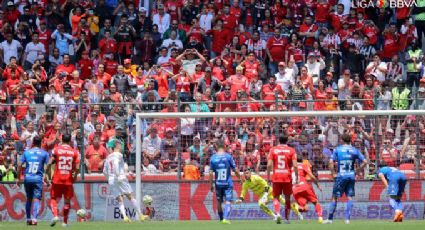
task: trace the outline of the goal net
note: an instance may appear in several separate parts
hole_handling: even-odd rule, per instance
[[[340,144],[340,136],[344,133],[349,133],[352,137],[352,144],[362,152],[370,163],[357,179],[375,179],[376,165],[383,162],[390,166],[400,167],[411,179],[423,177],[424,162],[425,134],[425,110],[385,111],[320,111],[286,112],[193,112],[189,112],[171,113],[136,113],[136,199],[141,202],[141,175],[167,175],[176,180],[190,180],[205,179],[209,168],[209,158],[214,152],[214,143],[219,139],[223,139],[226,144],[227,151],[232,154],[238,167],[242,169],[249,168],[261,175],[265,175],[267,157],[269,149],[276,145],[279,135],[285,134],[289,136],[289,144],[296,149],[298,157],[302,158],[302,162],[311,166],[313,173],[321,180],[332,180],[328,165],[329,159],[334,148]],[[370,201],[370,191],[364,196],[360,190],[356,194],[357,199],[363,201]]]

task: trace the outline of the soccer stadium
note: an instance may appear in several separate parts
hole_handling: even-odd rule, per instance
[[[425,220],[425,0],[0,0],[0,229],[61,228],[110,230],[119,228],[138,229],[265,229],[423,229]]]

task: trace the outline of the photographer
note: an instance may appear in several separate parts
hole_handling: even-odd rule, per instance
[[[177,63],[181,64],[182,68],[186,71],[188,75],[192,76],[195,72],[196,65],[200,63],[203,64],[206,60],[204,56],[200,54],[197,50],[193,49],[186,49],[185,51],[176,58],[176,63]]]
[[[169,56],[171,49],[179,49],[179,50],[183,49],[183,44],[181,40],[177,38],[177,32],[175,31],[171,31],[170,36],[170,38],[164,40],[162,44],[162,47],[164,47],[168,48],[169,54],[168,52],[168,56]]]
[[[115,40],[117,41],[118,49],[117,51],[120,58],[120,60],[125,60],[123,59],[131,58],[132,51],[134,39],[136,38],[136,32],[134,28],[128,22],[128,16],[125,14],[123,14],[120,19],[120,23],[118,29],[115,31],[114,36]]]
[[[323,69],[325,69],[326,65],[324,61],[321,56],[317,56],[313,53],[309,53],[307,62],[305,65],[305,67],[307,67],[308,74],[313,77],[313,85],[316,86],[318,85],[320,74]]]

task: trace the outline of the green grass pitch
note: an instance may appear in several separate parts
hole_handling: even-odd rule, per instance
[[[290,225],[284,224],[278,225],[272,221],[259,221],[253,220],[251,221],[232,221],[232,225],[225,225],[221,224],[217,221],[149,221],[142,223],[138,222],[126,223],[117,222],[113,223],[109,222],[89,222],[81,223],[71,222],[67,229],[90,230],[94,230],[98,229],[105,230],[116,230],[120,229],[131,230],[185,230],[189,229],[214,230],[221,230],[225,229],[238,230],[270,230],[279,229],[310,230],[330,230],[334,229],[355,230],[415,230],[424,229],[425,225],[425,221],[418,221],[408,220],[402,223],[393,223],[389,221],[377,220],[354,220],[348,225],[344,224],[342,220],[335,220],[332,225],[327,225],[319,224],[314,221],[292,221]],[[51,228],[48,222],[44,222],[38,223],[38,226],[26,226],[24,222],[0,222],[0,229],[16,230],[25,229],[35,229],[39,230],[46,229],[63,229],[60,222],[55,227]]]

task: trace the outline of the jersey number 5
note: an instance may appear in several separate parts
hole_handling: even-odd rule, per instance
[[[61,170],[68,170],[68,171],[72,170],[72,164],[73,158],[71,157],[60,156],[59,158],[58,169]]]
[[[277,164],[278,162],[277,167],[279,169],[285,169],[286,166],[285,161],[285,156],[283,155],[279,155],[277,158]]]

